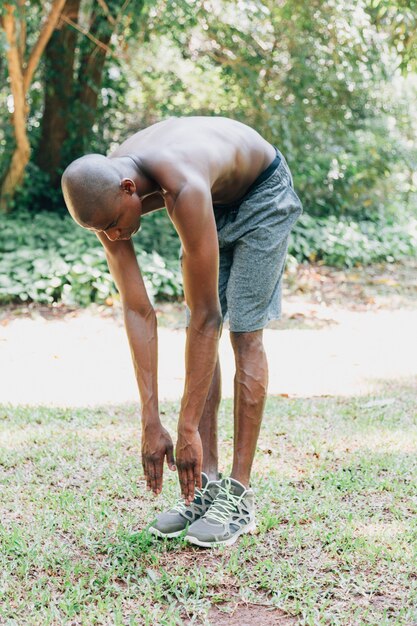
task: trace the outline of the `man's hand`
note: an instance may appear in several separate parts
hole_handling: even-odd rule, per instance
[[[187,505],[194,500],[194,490],[195,486],[202,488],[201,476],[202,466],[202,445],[199,431],[179,428],[176,450],[176,459],[182,496],[183,496]]]
[[[173,445],[172,440],[167,430],[160,425],[153,427],[146,427],[142,429],[142,464],[148,490],[152,490],[156,496],[161,492],[163,479],[163,467],[165,456],[169,468],[174,471],[176,469],[173,451]]]

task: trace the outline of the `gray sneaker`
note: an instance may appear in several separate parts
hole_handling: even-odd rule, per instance
[[[187,526],[200,518],[208,509],[213,502],[218,490],[220,487],[220,481],[209,481],[208,476],[202,472],[202,489],[196,488],[194,500],[187,506],[183,499],[179,499],[176,505],[168,511],[161,513],[151,525],[148,530],[154,535],[158,537],[174,538],[180,536]]]
[[[190,525],[185,539],[189,542],[202,547],[216,547],[222,545],[231,546],[241,534],[252,532],[256,527],[254,509],[254,494],[251,489],[247,489],[238,481],[232,478],[225,478],[221,482],[218,492],[211,506],[202,517]]]

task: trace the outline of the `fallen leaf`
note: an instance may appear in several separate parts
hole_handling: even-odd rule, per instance
[[[265,454],[272,455],[274,452],[274,450],[270,448],[260,448],[261,452],[263,452]]]

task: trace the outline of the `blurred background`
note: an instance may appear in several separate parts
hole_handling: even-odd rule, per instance
[[[288,0],[184,0],[170,1],[56,0],[52,2],[17,0],[2,4],[0,38],[0,171],[1,189],[0,238],[0,302],[62,303],[72,306],[111,302],[115,291],[98,240],[75,226],[67,216],[60,189],[60,175],[70,161],[88,152],[106,153],[134,132],[166,117],[186,115],[226,115],[251,125],[283,151],[292,168],[296,188],[306,211],[295,230],[290,247],[289,269],[305,261],[344,268],[380,262],[393,263],[414,256],[417,237],[416,173],[417,153],[416,2],[401,0],[312,1]],[[178,239],[163,211],[148,217],[135,244],[150,293],[157,299],[177,299],[182,292],[178,265]]]

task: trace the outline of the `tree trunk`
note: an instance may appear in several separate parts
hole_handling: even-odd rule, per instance
[[[15,188],[22,182],[24,171],[30,157],[30,146],[26,130],[27,111],[24,87],[24,79],[20,61],[19,46],[16,30],[16,24],[13,7],[9,4],[3,17],[3,26],[6,36],[8,45],[7,52],[7,57],[12,96],[14,101],[13,122],[15,138],[15,148],[12,155],[11,161],[2,183],[0,197],[0,210],[6,211],[11,209],[10,202]]]
[[[80,64],[75,97],[77,108],[73,107],[73,114],[72,127],[75,131],[71,143],[72,159],[82,156],[91,149],[91,143],[94,125],[97,119],[97,111],[99,104],[100,91],[103,83],[103,71],[112,35],[128,3],[126,0],[123,5],[117,0],[97,0],[102,10],[93,9],[90,20],[89,34],[91,38],[85,37],[81,44]],[[137,0],[134,4],[135,17],[137,21],[142,18],[145,6],[144,0]]]
[[[62,13],[62,17],[47,46],[45,52],[44,85],[44,110],[41,125],[41,135],[35,158],[37,165],[49,175],[51,185],[56,189],[59,185],[60,177],[65,165],[65,143],[68,138],[70,125],[71,110],[74,105],[74,69],[75,51],[78,35],[76,30],[73,26],[68,24],[65,18],[69,18],[73,23],[78,23],[80,0],[67,0]]]
[[[59,187],[61,173],[69,163],[89,150],[96,116],[107,49],[115,24],[100,8],[92,12],[87,33],[76,31],[81,0],[67,0],[62,16],[60,28],[55,31],[46,50],[44,111],[41,124],[41,136],[36,155],[36,164],[49,175],[52,190]],[[76,57],[75,52],[77,45],[80,47],[78,76],[75,70]],[[93,40],[98,40],[99,45]]]
[[[7,44],[7,58],[10,82],[14,105],[13,118],[13,125],[15,140],[15,147],[11,159],[10,164],[2,181],[0,192],[0,210],[6,211],[11,209],[11,201],[17,186],[22,183],[24,172],[30,157],[30,145],[27,133],[27,120],[29,108],[26,100],[26,96],[40,59],[59,17],[66,0],[54,0],[27,61],[26,67],[23,68],[23,54],[26,46],[23,38],[26,32],[26,25],[22,23],[20,31],[21,37],[17,37],[15,5],[6,4],[1,23],[6,35]]]
[[[89,148],[93,131],[94,123],[96,119],[104,65],[106,59],[107,47],[110,41],[114,26],[102,12],[98,13],[93,10],[90,21],[89,33],[103,44],[99,46],[86,37],[82,42],[79,70],[75,98],[77,105],[73,110],[72,127],[74,131],[71,143],[71,159],[82,156]]]

